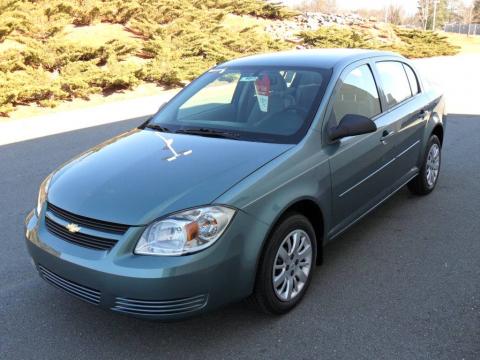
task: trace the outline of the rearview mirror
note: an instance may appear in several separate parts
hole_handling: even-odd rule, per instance
[[[346,114],[341,120],[338,126],[329,129],[328,134],[331,140],[336,140],[344,137],[357,135],[369,133],[376,131],[377,129],[376,125],[371,119],[361,115],[351,114]]]

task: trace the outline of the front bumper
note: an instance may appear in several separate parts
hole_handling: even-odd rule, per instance
[[[143,227],[132,228],[124,236],[110,251],[102,251],[86,248],[67,242],[48,231],[42,217],[38,218],[33,211],[26,218],[25,225],[27,248],[41,276],[48,282],[81,299],[104,308],[138,317],[171,320],[192,316],[244,298],[252,292],[254,283],[257,259],[267,230],[267,226],[249,216],[239,210],[229,227],[218,241],[209,248],[196,254],[174,257],[149,256],[133,255],[132,248],[143,231]]]

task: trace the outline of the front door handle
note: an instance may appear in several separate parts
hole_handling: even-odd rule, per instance
[[[385,145],[388,143],[387,140],[389,138],[395,134],[395,132],[393,130],[389,131],[388,130],[384,130],[380,139],[381,143]]]
[[[419,114],[419,116],[423,119],[428,118],[428,117],[430,113],[427,109],[424,109],[420,110],[418,114]]]

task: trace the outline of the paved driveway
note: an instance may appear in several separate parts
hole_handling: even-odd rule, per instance
[[[415,198],[406,191],[401,191],[368,217],[327,247],[325,264],[317,270],[309,292],[299,307],[283,317],[271,317],[260,314],[240,304],[235,304],[214,313],[182,322],[167,324],[142,321],[107,312],[75,299],[40,280],[30,264],[23,240],[22,221],[28,210],[34,207],[38,186],[42,179],[58,165],[80,152],[139,123],[139,119],[81,130],[0,147],[0,344],[0,359],[113,359],[210,358],[241,359],[251,358],[300,359],[480,359],[480,116],[452,115],[449,120],[444,150],[443,169],[436,191],[426,198]]]

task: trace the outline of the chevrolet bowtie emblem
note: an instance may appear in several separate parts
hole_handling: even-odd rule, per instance
[[[74,233],[76,233],[80,231],[81,230],[81,226],[80,228],[77,224],[71,223],[67,225],[66,224],[66,229],[67,228],[69,232]]]

